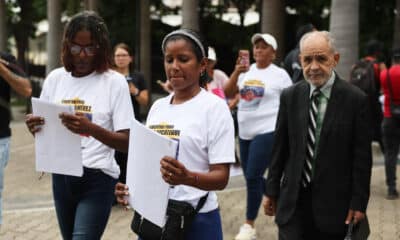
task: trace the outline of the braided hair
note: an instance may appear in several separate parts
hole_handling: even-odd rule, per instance
[[[70,72],[73,71],[74,67],[72,63],[72,56],[70,52],[69,46],[77,33],[84,30],[90,32],[93,43],[96,47],[96,54],[94,60],[94,67],[95,71],[101,73],[107,71],[112,65],[112,55],[109,38],[109,33],[106,25],[103,19],[96,13],[92,11],[84,11],[75,15],[74,15],[66,26],[64,30],[63,38],[62,43],[62,50],[61,59],[66,70]]]

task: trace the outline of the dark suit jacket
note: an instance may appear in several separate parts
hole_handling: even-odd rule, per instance
[[[358,89],[346,82],[336,77],[328,103],[321,131],[319,144],[314,167],[315,171],[312,188],[312,212],[316,225],[321,231],[329,233],[342,233],[345,227],[344,223],[349,209],[358,210],[365,213],[368,204],[372,161],[371,148],[372,131],[367,96]],[[279,113],[275,133],[275,138],[272,153],[272,159],[266,183],[266,195],[277,199],[276,221],[278,225],[287,223],[295,210],[299,192],[303,167],[305,163],[305,155],[307,135],[310,87],[307,82],[302,81],[284,90],[281,95]]]

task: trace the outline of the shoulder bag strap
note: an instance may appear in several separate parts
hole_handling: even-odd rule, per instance
[[[204,205],[206,201],[209,194],[209,192],[207,192],[207,194],[205,196],[201,197],[195,210],[197,214],[200,210]]]

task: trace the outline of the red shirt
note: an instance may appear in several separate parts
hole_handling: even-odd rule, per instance
[[[400,104],[400,66],[399,64],[397,65],[393,65],[389,70],[389,74],[392,88],[393,96],[394,103],[399,104]],[[390,108],[390,94],[387,81],[387,70],[386,69],[381,72],[380,76],[381,88],[383,91],[384,97],[384,117],[391,117]]]

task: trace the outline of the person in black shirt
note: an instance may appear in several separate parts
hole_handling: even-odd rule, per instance
[[[115,70],[125,76],[128,82],[131,96],[132,102],[134,109],[135,117],[138,121],[142,121],[140,113],[140,106],[146,107],[149,101],[149,95],[147,87],[145,83],[144,76],[143,74],[137,71],[133,71],[131,66],[134,60],[134,57],[130,48],[127,44],[123,43],[118,43],[114,48],[114,58]]]
[[[4,169],[7,164],[9,157],[9,147],[10,143],[11,131],[9,124],[11,119],[11,113],[10,100],[11,90],[13,90],[18,94],[24,97],[30,97],[32,91],[31,86],[29,80],[25,78],[25,74],[22,70],[16,63],[15,57],[7,53],[1,52],[0,55],[0,125],[0,225],[2,224],[1,209],[2,196],[4,173]]]
[[[128,81],[131,98],[134,109],[134,116],[136,120],[141,121],[140,106],[147,106],[149,98],[149,94],[146,86],[143,74],[137,71],[133,71],[131,66],[133,62],[134,58],[130,48],[127,44],[123,43],[118,43],[114,48],[114,58],[115,70],[125,76],[126,80]],[[120,167],[121,172],[119,178],[119,182],[126,183],[127,153],[115,151],[115,158],[117,162]]]

